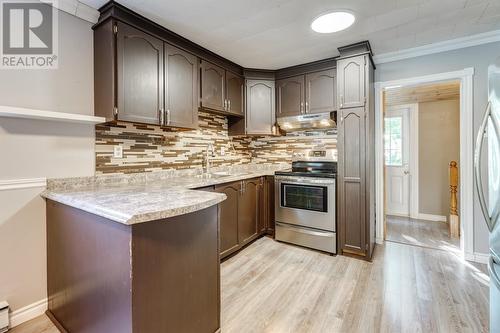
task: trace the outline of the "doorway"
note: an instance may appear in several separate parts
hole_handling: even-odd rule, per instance
[[[450,81],[391,87],[384,89],[384,136],[385,240],[405,244],[446,250],[460,253],[460,242],[458,236],[452,236],[449,223],[450,201],[449,166],[453,163],[460,165],[460,83],[457,79]]]

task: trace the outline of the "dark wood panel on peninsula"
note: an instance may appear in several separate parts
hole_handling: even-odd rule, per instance
[[[146,222],[132,225],[124,225],[81,210],[48,200],[47,205],[47,224],[48,316],[57,322],[58,327],[69,332],[107,333],[146,332],[217,332],[220,328],[220,275],[218,233],[218,213],[217,206],[159,221]]]

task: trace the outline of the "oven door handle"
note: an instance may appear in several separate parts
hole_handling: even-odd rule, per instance
[[[326,237],[331,237],[332,232],[322,231],[316,231],[298,226],[293,226],[293,227],[277,222],[276,221],[276,225],[280,226],[281,228],[306,234],[315,236]]]
[[[302,178],[298,179],[288,180],[291,178],[279,178],[277,179],[276,179],[279,184],[283,183],[293,185],[303,185],[320,186],[318,187],[325,186],[330,186],[335,185],[335,181],[334,179],[326,181],[313,181]]]

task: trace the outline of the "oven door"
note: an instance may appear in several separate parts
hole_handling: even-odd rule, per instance
[[[335,232],[335,179],[323,178],[282,176],[275,176],[275,220],[279,222]]]

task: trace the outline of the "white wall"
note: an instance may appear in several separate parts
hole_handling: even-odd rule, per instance
[[[500,56],[500,42],[497,42],[468,48],[429,55],[387,63],[377,65],[375,73],[375,81],[387,81],[459,70],[469,67],[474,67],[475,71],[474,78],[474,109],[473,120],[474,135],[476,137],[487,102],[487,69],[488,65],[494,62],[496,58]],[[474,193],[474,251],[481,253],[488,253],[488,232],[483,219],[477,197],[477,193]]]
[[[0,299],[9,301],[13,311],[46,298],[46,250],[45,227],[45,202],[39,195],[43,188],[39,187],[20,189],[7,189],[1,184],[8,180],[76,176],[85,176],[94,174],[94,125],[89,125],[22,119],[0,118]],[[59,70],[0,70],[0,105],[14,106],[93,115],[93,35],[90,23],[59,11]]]

